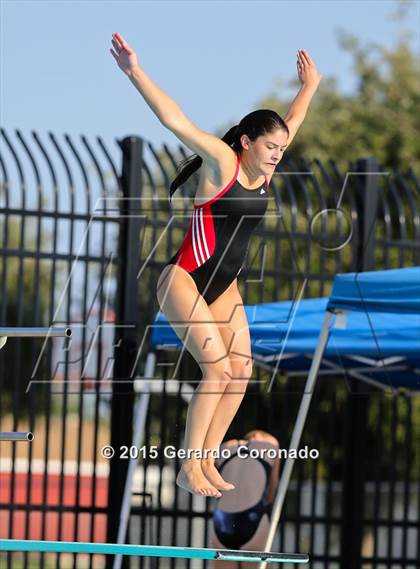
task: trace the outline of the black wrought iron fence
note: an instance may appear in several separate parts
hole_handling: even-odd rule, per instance
[[[73,329],[73,340],[10,340],[0,355],[0,430],[29,429],[36,434],[32,445],[2,443],[0,526],[3,537],[115,542],[127,462],[101,457],[101,448],[110,443],[115,449],[131,441],[134,399],[133,379],[144,372],[150,326],[158,307],[154,289],[162,266],[183,240],[189,221],[195,188],[193,179],[169,204],[167,187],[185,150],[158,149],[135,137],[109,142],[39,134],[1,133],[0,236],[1,325],[8,326],[67,324]],[[304,439],[321,450],[321,460],[297,463],[275,548],[310,551],[314,568],[350,568],[415,567],[419,552],[419,399],[407,393],[385,394],[336,377],[320,383]],[[306,298],[328,295],[335,273],[419,265],[419,182],[413,172],[385,172],[373,158],[361,159],[342,172],[334,162],[284,161],[272,179],[269,209],[249,247],[245,268],[239,281],[244,303],[254,303],[290,299],[303,284]],[[159,457],[155,462],[146,456],[138,472],[129,533],[132,543],[150,542],[186,546],[209,546],[211,504],[178,490],[173,480],[179,463]],[[263,392],[265,369],[255,368],[255,377],[229,435],[238,436],[256,426],[271,432],[287,445],[302,384],[281,377],[275,395]],[[181,447],[186,406],[181,396],[163,392],[152,397],[143,444]],[[36,556],[32,557],[9,555],[5,566],[42,567],[103,567],[106,561],[100,556]],[[156,373],[165,379],[175,354],[158,350]],[[197,381],[200,373],[186,353],[179,374]],[[153,561],[154,565],[193,566],[189,560]],[[130,561],[133,567],[151,565],[151,560]],[[364,439],[360,426],[369,424],[369,437]]]

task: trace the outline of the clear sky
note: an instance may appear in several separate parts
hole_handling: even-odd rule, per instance
[[[341,91],[350,92],[356,87],[349,56],[339,49],[337,40],[340,29],[354,33],[364,42],[373,40],[389,48],[397,42],[398,26],[395,20],[396,0],[319,0],[275,1],[239,0],[149,1],[1,0],[1,55],[0,120],[7,129],[37,130],[42,134],[50,130],[57,134],[118,136],[138,134],[153,142],[174,142],[174,137],[160,125],[127,78],[118,68],[109,51],[111,32],[119,31],[137,51],[141,64],[154,80],[178,102],[184,110],[201,128],[213,132],[222,125],[239,119],[257,106],[262,97],[279,89],[275,82],[295,77],[295,55],[298,48],[308,48],[322,74],[336,77]],[[413,34],[413,48],[419,50],[420,3],[416,0],[409,4],[407,24]]]

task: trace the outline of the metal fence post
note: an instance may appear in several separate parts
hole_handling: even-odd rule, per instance
[[[357,265],[357,271],[360,272],[375,270],[375,231],[377,216],[379,193],[379,186],[378,181],[380,176],[383,177],[378,161],[374,158],[359,159],[356,163],[356,170],[360,175],[356,176],[356,204],[359,223],[359,241]]]
[[[128,460],[120,460],[118,449],[123,445],[130,446],[132,438],[134,398],[133,379],[133,367],[136,355],[137,337],[140,321],[140,312],[138,306],[138,292],[137,279],[140,244],[140,218],[138,214],[140,206],[139,200],[142,190],[142,163],[143,141],[138,137],[127,137],[122,140],[122,166],[121,185],[123,196],[120,207],[121,218],[119,240],[118,290],[117,297],[115,343],[115,355],[111,417],[111,445],[116,452],[110,463],[110,469],[108,493],[108,505],[109,511],[107,533],[107,542],[116,543],[123,494],[128,465]],[[107,560],[107,569],[112,567],[112,555]]]
[[[366,429],[369,403],[366,388],[359,380],[350,379],[349,384],[350,392],[347,399],[345,427],[345,452],[342,503],[341,562],[342,569],[361,569],[362,563],[361,555],[363,539],[365,484],[365,468],[367,457],[367,444]],[[355,199],[356,203],[359,229],[356,269],[359,273],[375,269],[375,227],[377,216],[377,210],[379,189],[378,180],[379,164],[375,158],[359,159],[356,164],[356,171],[360,173],[355,179]]]

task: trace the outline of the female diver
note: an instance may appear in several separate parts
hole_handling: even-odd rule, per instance
[[[308,52],[302,48],[297,54],[297,71],[302,86],[283,119],[273,110],[257,110],[247,115],[221,139],[201,130],[188,119],[176,102],[157,86],[139,64],[136,53],[119,33],[114,33],[110,50],[119,67],[129,78],[161,123],[176,135],[196,155],[185,162],[171,186],[170,195],[198,169],[199,179],[189,230],[178,252],[164,267],[157,284],[157,300],[162,311],[202,370],[202,379],[188,407],[184,445],[189,457],[183,461],[176,483],[191,493],[220,498],[221,492],[235,488],[223,479],[213,464],[221,443],[241,403],[252,372],[252,361],[249,330],[242,299],[238,290],[237,281],[252,233],[266,211],[269,184],[276,167],[304,119],[311,100],[317,89],[321,78]]]

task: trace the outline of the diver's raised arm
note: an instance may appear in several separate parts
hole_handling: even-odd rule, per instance
[[[112,38],[112,46],[111,53],[120,68],[129,78],[161,123],[170,130],[187,146],[207,162],[212,163],[232,159],[233,152],[231,148],[219,138],[201,130],[186,116],[178,104],[155,83],[139,65],[136,53],[119,33],[113,33]]]
[[[291,104],[284,118],[289,130],[288,146],[290,144],[304,120],[311,101],[319,85],[322,76],[319,73],[310,55],[305,49],[300,49],[297,54],[297,71],[301,86],[300,90]]]

